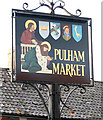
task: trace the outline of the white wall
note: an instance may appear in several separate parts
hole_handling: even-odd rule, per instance
[[[66,4],[65,8],[72,13],[75,14],[76,9],[78,9],[78,8],[82,10],[82,14],[81,17],[89,17],[93,19],[93,44],[94,62],[94,73],[95,81],[101,81],[101,1],[103,0],[63,0],[67,3]],[[0,6],[0,16],[1,14],[0,21],[0,55],[0,67],[7,67],[8,63],[8,49],[11,48],[11,42],[12,38],[11,33],[12,29],[11,28],[11,12],[12,8],[17,9],[22,9],[22,6],[24,2],[25,2],[29,3],[30,9],[34,8],[39,5],[39,0],[12,0],[6,1],[8,0],[3,0]],[[48,11],[49,10],[45,7],[38,10],[40,12],[44,11]],[[56,12],[56,13],[61,14],[60,10],[61,9],[57,9]],[[62,14],[65,14],[64,11]],[[57,0],[53,0],[55,1]]]

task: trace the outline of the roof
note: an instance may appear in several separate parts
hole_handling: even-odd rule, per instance
[[[29,85],[28,84],[23,86],[23,84],[21,83],[11,82],[11,72],[8,70],[10,69],[0,69],[0,113],[1,113],[5,115],[7,114],[12,115],[16,115],[21,116],[19,115],[32,116],[41,116],[47,117],[47,112],[36,90]],[[101,82],[95,82],[94,87],[86,87],[87,90],[85,94],[80,94],[80,88],[76,89],[67,101],[66,105],[71,109],[66,109],[68,108],[64,107],[61,115],[62,118],[81,118],[97,120],[101,120],[101,116],[103,115],[102,110],[103,108],[102,104],[103,96],[102,91],[103,93],[103,83]],[[45,86],[41,86],[40,84],[36,84],[40,90],[40,91],[45,99],[46,103],[47,106],[48,104],[48,91]],[[64,86],[61,86],[61,97],[62,101],[65,101],[66,97],[68,94],[68,90],[65,89],[68,89]],[[72,89],[76,86],[70,86],[70,89]],[[62,103],[61,106],[62,108]]]

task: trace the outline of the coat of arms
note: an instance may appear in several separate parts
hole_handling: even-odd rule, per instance
[[[39,32],[41,36],[45,39],[49,36],[49,22],[41,21],[39,21]]]
[[[60,23],[51,22],[50,25],[50,32],[52,37],[56,40],[60,37],[61,33],[61,30]]]
[[[77,43],[78,42],[82,39],[82,26],[80,25],[72,25],[72,33],[73,37]]]

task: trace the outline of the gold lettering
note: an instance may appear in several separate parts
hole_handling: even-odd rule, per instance
[[[53,67],[53,71],[52,72],[53,74],[57,74],[60,75],[58,74],[63,75],[69,75],[70,77],[75,76],[84,76],[85,74],[85,65],[69,64],[65,64],[65,67],[63,63],[56,63],[58,64],[52,63]]]
[[[68,61],[71,61],[69,60],[74,61],[73,54],[73,50],[68,50]]]
[[[82,62],[85,62],[84,51],[82,51],[82,55],[80,51],[78,51],[78,55],[79,61],[82,60]]]
[[[59,74],[59,64],[58,62],[56,67],[54,62],[53,64],[52,62],[53,66],[53,74],[55,74],[55,73]]]
[[[66,55],[70,54],[70,50],[66,51],[68,50],[63,50],[64,52],[63,51],[64,56],[63,54],[64,58],[64,61],[70,61],[70,56],[68,56]],[[68,51],[68,54],[67,53]]]
[[[76,68],[77,76],[81,76],[79,67],[82,65],[76,65]]]
[[[57,56],[59,53],[58,54],[58,49],[54,49],[54,60],[57,60]]]
[[[77,76],[76,75],[75,66],[77,66],[72,64],[71,65],[71,78],[72,76],[73,75]],[[73,74],[73,73],[74,73],[75,74]]]
[[[61,53],[61,49],[59,49],[59,60],[63,60],[63,49]]]
[[[68,75],[68,72],[71,77],[70,66],[69,64],[68,64],[66,64],[66,75]]]
[[[81,65],[82,69],[82,76],[84,76],[84,69],[85,65]]]
[[[79,62],[77,52],[75,50],[74,52],[74,60],[75,58],[77,62],[78,60]]]
[[[73,52],[73,50],[71,50],[71,61],[74,61]]]
[[[79,61],[85,62],[85,58],[84,51],[80,52],[82,51],[77,51],[73,50],[75,51],[71,50],[64,50],[58,49],[54,49],[54,60],[57,60],[58,59],[62,61],[62,60],[67,61],[74,61],[81,62]]]
[[[54,49],[54,60],[57,60],[57,56],[59,56],[59,59],[62,60],[63,60],[63,56],[62,58],[63,54],[61,54],[61,49]],[[63,52],[63,51],[62,50],[62,52]]]
[[[61,63],[61,65],[60,76],[63,72],[63,75],[65,75],[65,71],[63,63]]]

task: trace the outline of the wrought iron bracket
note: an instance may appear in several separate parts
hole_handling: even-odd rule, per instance
[[[21,86],[22,89],[25,90],[27,90],[25,88],[27,85],[28,84],[36,90],[40,98],[41,99],[44,106],[46,110],[48,115],[48,119],[51,120],[51,114],[50,114],[48,106],[46,105],[47,101],[48,103],[49,97],[50,96],[54,94],[51,92],[48,84],[39,84],[25,83],[27,84],[23,83]],[[64,87],[64,91],[68,92],[68,94],[65,100],[64,99],[64,103],[60,94],[60,101],[62,105],[60,111],[60,116],[62,114],[63,110],[64,107],[68,108],[70,111],[71,108],[66,105],[66,104],[68,100],[71,96],[73,93],[74,92],[79,88],[80,89],[80,93],[83,94],[87,93],[86,92],[86,88],[85,87],[81,85],[75,86],[71,89],[70,86],[65,84],[66,85],[61,85],[59,86],[61,86],[60,89],[61,89],[62,86]],[[48,93],[48,98],[46,101],[45,98],[43,98],[41,91],[42,90],[44,90],[43,87],[47,87],[46,88],[49,94]],[[60,93],[61,91],[58,92]]]
[[[55,14],[55,10],[58,8],[62,9],[68,14],[71,16],[78,17],[82,14],[81,10],[79,9],[76,10],[76,15],[75,15],[71,13],[65,8],[64,9],[65,5],[65,2],[62,0],[58,0],[55,2],[53,2],[53,0],[52,1],[51,3],[49,0],[47,0],[43,1],[45,0],[42,0],[39,2],[40,4],[38,7],[31,10],[28,9],[29,5],[28,3],[23,3],[23,9],[27,11],[32,11],[32,12],[38,9],[39,9],[39,8],[44,6],[49,8],[51,11],[50,15],[51,14],[54,15]],[[46,1],[48,2],[48,4],[45,3],[45,2]],[[59,5],[57,5],[55,4],[59,3]]]
[[[48,102],[49,98],[49,96],[51,93],[49,88],[48,85],[44,84],[39,84],[27,83],[23,83],[22,85],[21,83],[21,88],[24,90],[26,90],[28,84],[29,85],[34,89],[36,90],[40,98],[41,99],[44,106],[47,112],[48,118],[50,120],[51,118],[51,117],[48,107],[46,103]],[[48,97],[46,101],[42,94],[41,91],[43,91],[45,86],[46,89],[48,94]],[[35,104],[34,101],[33,104]]]
[[[61,97],[60,96],[60,101],[62,105],[61,107],[60,114],[62,114],[63,110],[64,106],[65,107],[70,110],[71,108],[66,105],[67,101],[71,96],[73,92],[79,88],[80,88],[80,93],[82,94],[86,93],[86,88],[85,87],[81,85],[74,87],[71,89],[70,90],[70,86],[66,85],[61,85],[64,86],[64,90],[68,92],[68,94],[65,100],[64,99],[64,103],[63,101]]]

